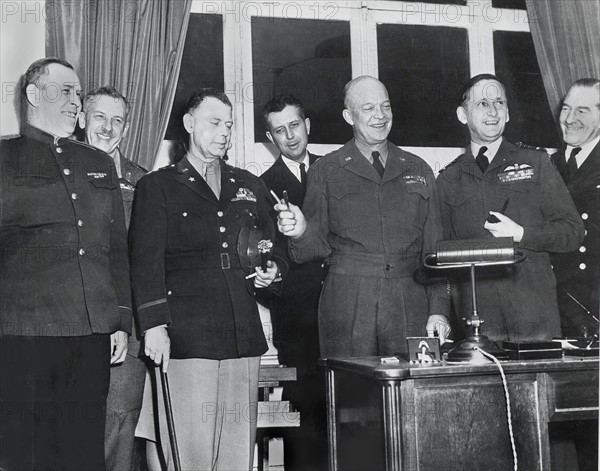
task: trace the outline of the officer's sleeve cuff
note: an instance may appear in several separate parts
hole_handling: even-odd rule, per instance
[[[133,319],[132,314],[132,308],[125,306],[119,306],[120,326],[120,331],[127,332],[130,336],[132,332],[132,323]]]
[[[167,300],[166,298],[159,299],[144,303],[137,307],[137,311],[140,327],[144,334],[148,329],[165,324],[165,325],[169,325],[171,320]]]

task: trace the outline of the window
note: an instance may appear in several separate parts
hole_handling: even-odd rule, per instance
[[[181,137],[183,110],[189,96],[196,90],[207,87],[223,88],[224,83],[223,64],[223,25],[221,15],[212,15],[191,13],[188,30],[186,38],[177,88],[165,138],[169,140],[176,140]]]
[[[347,141],[351,136],[351,131],[345,122],[341,121],[341,112],[343,108],[343,87],[352,78],[350,52],[350,27],[348,22],[260,17],[253,20],[252,27],[252,34],[254,129],[255,142],[268,142],[262,120],[262,110],[267,101],[276,95],[283,93],[294,95],[303,102],[307,115],[311,120],[311,141],[326,144],[333,144]]]
[[[379,58],[379,78],[388,89],[394,112],[394,123],[389,139],[396,144],[416,147],[457,146],[464,145],[466,138],[463,127],[456,118],[455,110],[462,85],[469,77],[467,33],[465,29],[414,25],[380,24],[377,28],[377,43]]]
[[[532,145],[555,147],[559,147],[559,139],[556,126],[550,109],[536,56],[532,37],[530,33],[494,31],[494,53],[496,65],[496,74],[501,81],[506,84],[509,106],[510,119],[506,129],[506,137],[513,141],[520,141]]]

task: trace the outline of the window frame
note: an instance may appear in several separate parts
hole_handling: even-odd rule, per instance
[[[225,91],[234,105],[234,130],[232,138],[232,147],[228,154],[232,165],[239,166],[259,175],[268,168],[276,156],[273,145],[255,142],[254,127],[254,113],[252,97],[253,65],[252,54],[252,18],[259,16],[319,20],[348,21],[350,26],[351,58],[352,77],[368,74],[378,78],[377,23],[465,28],[467,30],[470,76],[485,72],[495,73],[493,31],[530,32],[528,11],[497,8],[493,7],[491,0],[468,0],[465,6],[450,4],[436,4],[421,2],[381,0],[345,1],[320,0],[302,1],[281,0],[277,1],[252,1],[230,0],[213,1],[193,0],[190,13],[217,14],[222,16],[223,26],[223,55]],[[417,153],[429,163],[436,173],[465,149],[454,147],[402,147],[407,150]],[[319,154],[331,152],[344,144],[322,144],[310,143],[309,151]],[[154,168],[167,165],[170,141],[165,141]]]

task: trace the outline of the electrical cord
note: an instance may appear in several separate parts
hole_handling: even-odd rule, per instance
[[[518,464],[517,455],[513,431],[511,410],[510,401],[507,382],[504,371],[500,362],[496,357],[476,346],[474,348],[486,357],[490,359],[498,366],[502,379],[505,395],[507,411],[507,415],[509,434],[512,450],[513,455],[514,471],[518,471]]]

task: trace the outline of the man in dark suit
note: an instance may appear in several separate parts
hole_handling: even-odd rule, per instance
[[[81,105],[79,80],[71,65],[54,57],[35,61],[24,75],[22,93],[27,121],[19,137],[1,142],[0,148],[1,180],[0,195],[0,396],[3,415],[0,421],[0,468],[11,470],[44,469],[78,470],[105,469],[104,438],[106,395],[108,391],[110,361],[121,357],[126,347],[122,342],[110,348],[117,331],[131,332],[131,300],[125,224],[122,200],[114,164],[104,152],[71,139]]]
[[[587,78],[576,81],[570,88],[564,100],[560,115],[560,125],[566,147],[551,157],[565,182],[585,227],[585,237],[583,243],[573,252],[562,254],[553,254],[552,261],[557,280],[557,294],[563,335],[572,337],[582,335],[582,328],[586,328],[590,336],[598,332],[600,280],[600,95],[600,80]]]
[[[285,260],[276,256],[266,264],[266,270],[250,255],[257,252],[258,239],[274,241],[275,226],[270,214],[272,204],[267,188],[259,178],[242,169],[225,164],[223,159],[229,146],[233,124],[231,103],[225,93],[212,89],[206,89],[193,93],[186,105],[183,124],[188,135],[188,152],[180,162],[147,175],[139,181],[130,231],[132,281],[140,328],[144,335],[145,353],[165,371],[169,372],[174,418],[182,469],[215,469],[232,470],[251,469],[255,442],[260,356],[268,349],[255,298],[255,290],[265,288],[278,291],[281,283],[273,283],[287,265]],[[162,448],[166,455],[168,469],[174,469],[161,399],[157,410]]]
[[[273,298],[269,304],[274,331],[273,336],[280,363],[297,368],[297,381],[284,386],[283,398],[290,401],[301,414],[300,428],[290,428],[284,432],[284,457],[286,469],[297,470],[327,469],[327,447],[325,407],[325,391],[323,374],[318,369],[316,360],[320,357],[318,331],[318,304],[322,283],[327,272],[325,260],[314,260],[303,264],[289,262],[289,270],[283,285],[281,295]],[[289,201],[298,207],[302,206],[306,190],[306,176],[309,169],[319,157],[311,154],[307,150],[310,121],[301,102],[293,96],[280,95],[270,100],[265,106],[263,114],[267,137],[276,147],[280,154],[271,167],[261,176],[267,187],[281,197],[284,190],[288,193]],[[287,247],[286,237],[278,232],[277,238],[283,247]]]
[[[415,281],[414,274],[427,254],[433,252],[442,232],[435,178],[429,165],[417,156],[401,150],[387,140],[392,124],[393,117],[387,89],[378,79],[361,75],[345,86],[343,118],[353,128],[354,138],[338,150],[319,159],[308,174],[307,192],[302,211],[295,205],[277,205],[279,230],[289,237],[290,257],[298,263],[328,257],[329,269],[324,285],[319,307],[319,328],[321,355],[325,357],[350,356],[392,355],[407,351],[406,337],[437,330],[443,343],[449,328],[446,317],[449,298],[445,283],[434,283],[424,286]]]
[[[105,451],[107,471],[119,471],[132,469],[134,450],[134,435],[140,412],[147,369],[143,360],[139,358],[140,343],[135,330],[135,325],[132,325],[132,334],[130,338],[126,332],[120,331],[116,332],[116,341],[127,345],[120,358],[113,358],[111,362],[109,393],[107,399],[105,442]],[[85,132],[86,142],[105,152],[113,159],[119,180],[124,208],[126,224],[129,228],[133,198],[137,181],[148,172],[124,156],[118,147],[129,130],[129,104],[126,98],[110,85],[89,92],[85,95],[82,112],[79,116],[79,125]]]
[[[583,225],[564,184],[545,152],[517,146],[505,140],[503,134],[509,115],[505,86],[492,74],[481,74],[470,79],[465,85],[457,111],[457,118],[468,127],[471,141],[465,153],[447,166],[438,177],[445,239],[483,239],[495,237],[512,237],[520,250],[527,256],[526,261],[507,268],[493,269],[479,277],[477,288],[478,309],[485,322],[484,333],[494,340],[548,340],[560,334],[560,324],[554,286],[555,280],[550,263],[549,252],[568,252],[578,247],[583,235]],[[471,286],[468,278],[457,280],[458,295],[455,304],[461,314],[472,312]],[[498,218],[496,222],[487,220],[490,214]],[[497,212],[507,203],[504,214]]]

